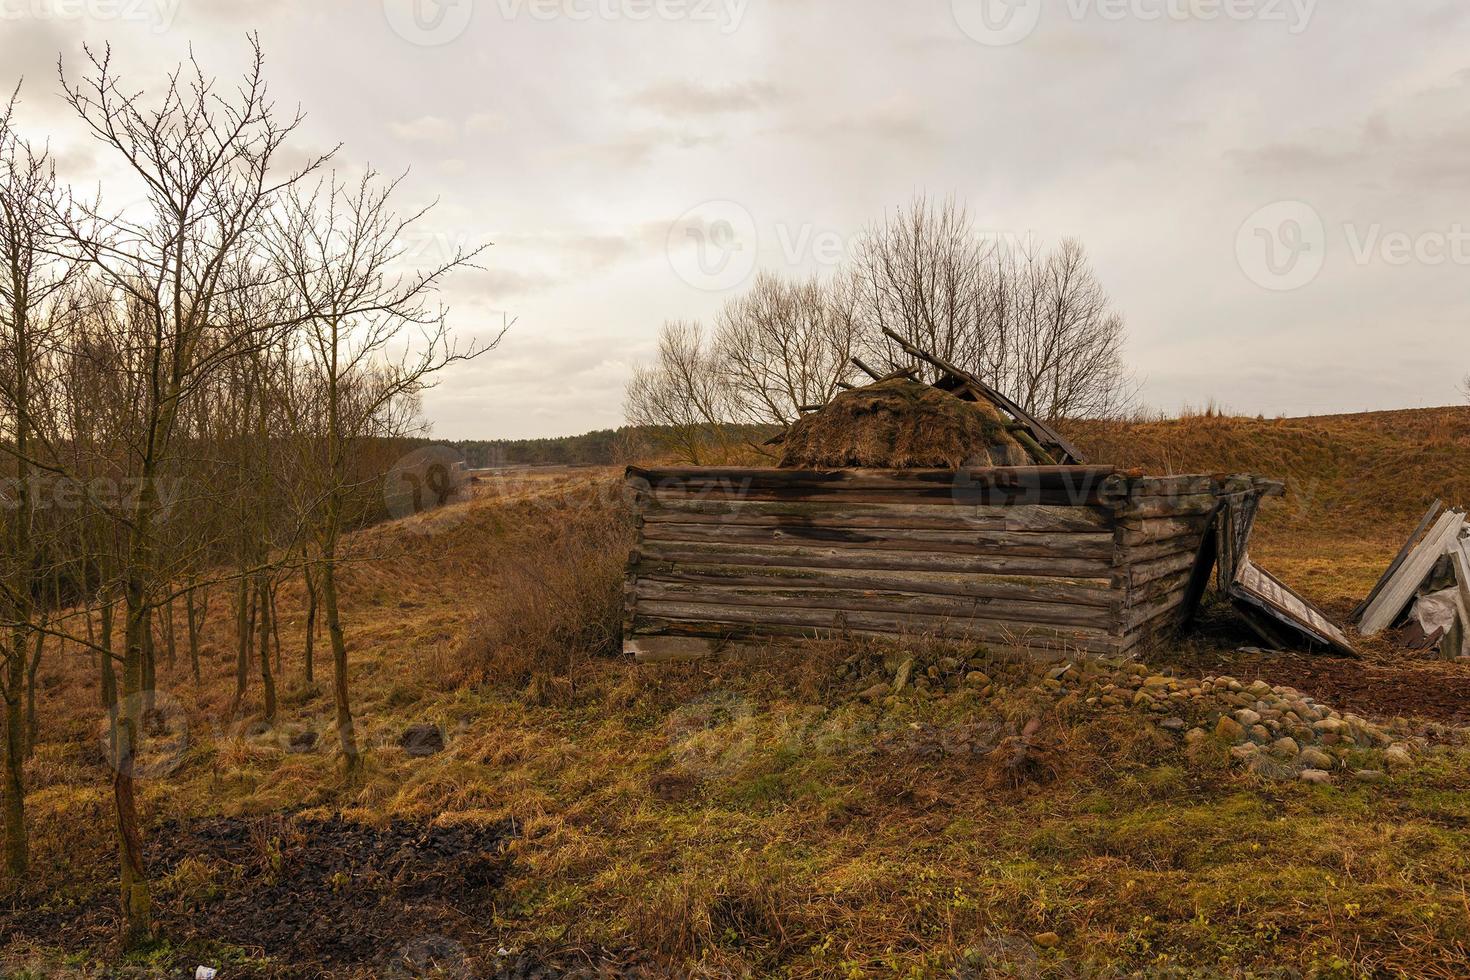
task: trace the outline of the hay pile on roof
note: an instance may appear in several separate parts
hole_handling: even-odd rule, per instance
[[[974,466],[1031,466],[1034,460],[1009,431],[997,408],[987,402],[965,401],[937,388],[899,377],[838,394],[827,406],[796,421],[785,436],[781,468],[951,469]]]

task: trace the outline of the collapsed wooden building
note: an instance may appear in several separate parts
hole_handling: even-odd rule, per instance
[[[1151,476],[1106,465],[1089,465],[1061,435],[970,374],[907,345],[905,351],[938,369],[938,383],[922,386],[910,370],[874,378],[874,385],[845,391],[788,430],[780,468],[630,468],[626,476],[639,533],[626,584],[625,649],[643,660],[686,659],[779,639],[846,635],[921,636],[972,641],[997,649],[1045,655],[1123,655],[1192,616],[1218,562],[1225,583],[1246,567],[1250,527],[1261,498],[1285,492],[1282,484],[1253,476]],[[896,459],[903,468],[871,466]]]

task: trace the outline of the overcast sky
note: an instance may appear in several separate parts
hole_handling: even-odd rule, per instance
[[[1129,327],[1129,353],[1149,405],[1171,411],[1213,399],[1239,412],[1294,415],[1456,403],[1470,356],[1470,4],[1455,0],[474,0],[0,0],[0,82],[25,76],[23,122],[32,137],[49,136],[68,178],[86,183],[115,178],[56,100],[55,58],[78,66],[82,43],[108,42],[135,88],[154,88],[190,45],[208,70],[229,77],[247,64],[246,30],[259,31],[276,100],[307,110],[299,154],[343,143],[342,165],[409,173],[403,203],[441,202],[411,247],[421,256],[492,241],[483,272],[461,273],[445,291],[458,332],[484,335],[509,315],[516,323],[500,349],[447,375],[426,402],[436,435],[447,439],[560,435],[619,424],[630,366],[649,357],[664,319],[708,319],[754,270],[830,273],[863,226],[921,192],[962,198],[981,227],[996,234],[1081,239]]]

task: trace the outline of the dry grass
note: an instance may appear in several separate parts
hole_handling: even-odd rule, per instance
[[[780,465],[785,468],[957,468],[963,466],[1022,465],[1030,458],[1007,430],[995,408],[987,403],[966,402],[930,386],[899,378],[839,393],[824,409],[801,417],[787,433]]]
[[[1224,747],[1210,742],[1191,752],[1131,710],[1104,711],[1045,694],[1007,664],[995,663],[993,698],[864,702],[836,680],[835,664],[855,647],[838,641],[743,660],[653,668],[602,657],[611,591],[627,549],[614,513],[615,477],[607,474],[484,486],[476,501],[356,535],[344,591],[367,770],[360,782],[342,781],[330,740],[330,700],[300,678],[302,595],[295,585],[282,589],[287,696],[276,728],[258,727],[254,687],[241,718],[229,718],[231,628],[221,600],[207,628],[206,682],[196,689],[183,663],[161,672],[191,729],[186,749],[141,788],[146,821],[210,814],[271,814],[306,805],[379,821],[393,815],[440,821],[517,822],[513,870],[490,928],[507,948],[635,949],[654,957],[660,975],[825,977],[956,976],[1469,976],[1470,758],[1448,750],[1385,785],[1320,788],[1263,782],[1228,766]],[[1242,438],[1277,424],[1214,418],[1143,426],[1135,459],[1168,471],[1249,469],[1273,473],[1337,459],[1308,508],[1357,530],[1318,555],[1294,536],[1313,524],[1295,497],[1266,517],[1272,567],[1297,553],[1289,578],[1325,599],[1392,555],[1399,519],[1418,505],[1349,502],[1347,456],[1329,433],[1342,427],[1374,473],[1414,438],[1415,420],[1300,422],[1323,436]],[[90,742],[99,722],[92,671],[75,651],[48,658],[43,741],[31,770],[37,870],[56,904],[111,894],[106,771]],[[946,732],[977,729],[1025,741],[1036,765],[1019,775],[934,751]],[[1421,426],[1436,437],[1414,482],[1421,496],[1462,486],[1439,462],[1463,431],[1453,415]],[[158,890],[164,903],[203,903],[229,876],[200,862],[177,870]],[[56,969],[69,957],[104,956],[63,936],[0,952],[0,961]],[[428,720],[444,728],[446,752],[412,760],[395,743],[404,726]],[[572,670],[577,682],[549,697],[527,697],[530,678]],[[288,735],[308,726],[324,733],[322,752],[289,755]],[[893,661],[943,655],[921,642],[875,649]],[[1359,519],[1322,514],[1325,500],[1345,501]],[[1055,932],[1055,950],[1031,941]]]

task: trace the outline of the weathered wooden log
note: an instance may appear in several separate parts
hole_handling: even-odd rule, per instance
[[[646,561],[634,567],[638,578],[674,582],[704,582],[733,585],[807,586],[886,591],[913,591],[929,594],[962,597],[1051,601],[1108,608],[1119,604],[1124,594],[1103,580],[988,575],[912,571],[889,573],[867,569],[822,569],[787,567],[776,565],[729,565]]]
[[[935,616],[965,620],[978,619],[1060,626],[1084,626],[1108,629],[1118,618],[1112,609],[1056,603],[980,598],[962,598],[906,592],[861,591],[820,588],[784,588],[677,583],[644,580],[637,587],[639,607],[651,613],[660,602],[737,607],[775,607]]]
[[[1114,584],[1120,587],[1137,588],[1160,577],[1184,571],[1193,567],[1196,557],[1193,553],[1182,552],[1176,555],[1119,568],[1114,577]]]
[[[760,608],[648,602],[634,624],[634,634],[681,633],[685,635],[727,636],[753,636],[767,634],[784,627],[807,631],[807,635],[864,630],[896,635],[947,637],[1021,645],[1038,642],[1107,647],[1116,647],[1116,638],[1105,631],[1081,627],[1063,629],[1024,623],[1007,623],[936,616],[794,608]]]
[[[711,543],[699,544],[644,541],[641,552],[643,558],[659,561],[757,565],[776,564],[796,567],[866,569],[889,571],[933,571],[1022,576],[1033,575],[1054,578],[1110,579],[1114,571],[1110,560],[1082,558],[1007,556],[983,554],[968,555],[917,551],[912,552],[822,547],[774,546]]]
[[[759,527],[732,525],[659,523],[645,526],[644,533],[645,542],[683,542],[687,543],[724,542],[765,545],[814,544],[840,548],[931,552],[937,554],[989,555],[1110,559],[1114,553],[1113,535],[1109,532],[1089,534],[1014,533],[1003,531],[944,531],[896,529],[849,529],[805,526]]]
[[[885,527],[927,529],[965,528],[1045,533],[1094,532],[1112,527],[1112,513],[1099,507],[991,506],[962,506],[949,502],[932,504],[900,503],[850,503],[845,500],[823,503],[721,499],[698,497],[645,495],[638,498],[639,511],[647,523],[715,523],[760,526],[785,526],[794,522],[837,527]]]

